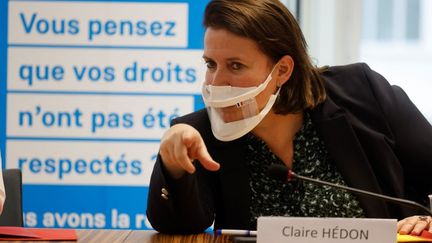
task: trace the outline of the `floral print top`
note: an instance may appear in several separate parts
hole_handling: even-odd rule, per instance
[[[251,225],[256,225],[256,221],[259,216],[288,216],[321,217],[364,217],[365,213],[356,196],[348,192],[341,190],[329,187],[296,180],[285,183],[268,177],[267,173],[268,167],[272,164],[284,164],[267,146],[266,143],[249,132],[247,139],[247,157],[249,172],[249,183],[252,193],[250,208],[251,216],[250,220]],[[331,160],[324,144],[318,134],[309,114],[305,111],[303,126],[294,139],[294,152],[292,170],[298,174],[342,185],[346,185],[343,178]]]

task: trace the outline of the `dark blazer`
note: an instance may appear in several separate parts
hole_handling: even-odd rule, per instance
[[[387,195],[414,200],[421,203],[426,204],[427,195],[432,193],[432,127],[410,100],[401,88],[391,85],[380,75],[372,70],[365,64],[332,67],[322,74],[326,84],[327,100],[311,111],[312,119],[325,143],[331,158],[349,186]],[[166,233],[194,233],[203,231],[215,221],[215,228],[251,229],[256,226],[249,224],[250,192],[245,156],[245,142],[243,138],[228,142],[218,141],[212,134],[206,110],[204,109],[176,119],[173,123],[187,123],[196,128],[202,136],[213,159],[221,164],[220,170],[216,172],[205,171],[198,161],[195,164],[197,168],[196,173],[174,180],[168,176],[159,157],[155,164],[149,188],[147,216],[155,230]],[[385,218],[400,218],[419,213],[408,208],[361,196],[359,200],[368,217]],[[162,197],[162,187],[167,190]]]

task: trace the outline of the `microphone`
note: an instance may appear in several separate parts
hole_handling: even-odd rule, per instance
[[[269,166],[268,173],[269,177],[281,181],[288,182],[296,179],[316,184],[328,186],[340,189],[351,192],[355,194],[366,196],[374,198],[378,198],[383,200],[389,202],[402,205],[425,212],[428,215],[432,216],[431,210],[424,206],[416,202],[409,200],[398,198],[388,196],[355,188],[350,187],[328,182],[299,175],[290,170],[284,165],[273,164]]]

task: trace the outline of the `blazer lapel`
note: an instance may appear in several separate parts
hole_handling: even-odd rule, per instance
[[[315,125],[323,140],[329,153],[330,157],[335,164],[348,186],[377,193],[381,193],[380,187],[366,155],[357,137],[354,129],[348,119],[347,114],[328,97],[326,101],[318,107],[312,111],[311,115]],[[359,200],[365,210],[368,217],[388,217],[389,213],[385,203],[382,200],[358,195]]]

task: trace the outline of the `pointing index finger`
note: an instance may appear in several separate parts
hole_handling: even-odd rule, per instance
[[[198,159],[205,169],[209,170],[214,171],[218,170],[220,166],[219,163],[215,162],[212,158],[208,152],[205,144],[202,138],[199,134],[199,133],[194,134],[194,133],[185,132],[183,135],[183,141],[186,146],[188,149],[188,156],[192,159]]]

